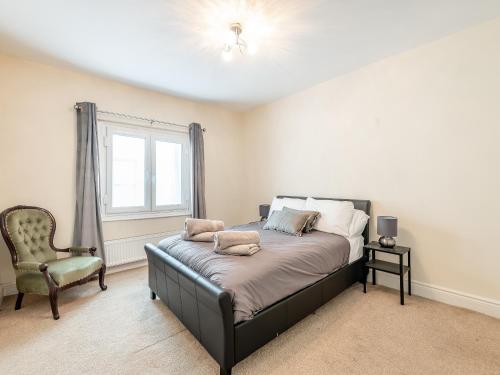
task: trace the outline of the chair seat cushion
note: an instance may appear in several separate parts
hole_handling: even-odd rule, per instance
[[[78,256],[55,260],[47,263],[49,274],[60,287],[64,286],[87,277],[101,268],[103,263],[101,258],[97,257]],[[16,279],[16,283],[18,291],[23,293],[47,295],[49,294],[48,286],[41,272],[21,272]]]
[[[48,262],[48,272],[57,284],[61,287],[82,279],[87,277],[102,267],[102,261],[100,257],[80,256],[73,257],[65,258]]]

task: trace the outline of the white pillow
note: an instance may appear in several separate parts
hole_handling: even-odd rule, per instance
[[[354,211],[352,219],[349,230],[349,237],[353,237],[360,236],[363,232],[368,221],[369,217],[364,211],[360,210],[354,209]]]
[[[302,210],[305,208],[306,200],[302,199],[290,198],[280,198],[274,197],[269,211],[268,217],[270,217],[273,211],[276,210],[282,210],[285,206],[293,209]]]
[[[320,216],[313,228],[328,233],[332,233],[347,237],[349,236],[349,230],[354,212],[354,207],[352,202],[348,201],[318,200],[308,197],[306,201],[305,210],[320,211]]]

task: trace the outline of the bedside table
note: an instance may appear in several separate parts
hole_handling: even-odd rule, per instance
[[[372,284],[376,286],[376,271],[380,271],[389,273],[399,275],[400,279],[400,301],[401,305],[404,305],[404,284],[403,282],[405,273],[408,272],[408,295],[411,295],[411,247],[396,246],[393,248],[383,248],[377,241],[372,241],[363,247],[364,252],[364,256],[367,261],[364,266],[365,267],[364,284],[364,293],[366,293],[366,287],[368,272],[371,268],[372,272]],[[395,263],[376,259],[376,251],[399,256],[399,263]],[[407,267],[403,263],[403,256],[407,253]],[[370,251],[372,256],[370,261]]]

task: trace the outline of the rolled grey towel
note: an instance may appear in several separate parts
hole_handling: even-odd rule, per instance
[[[216,232],[224,230],[224,222],[219,220],[196,219],[192,218],[186,218],[184,226],[186,232],[189,237],[202,233],[209,232]]]
[[[256,231],[220,231],[215,234],[215,250],[223,250],[229,247],[237,245],[252,245],[250,244],[259,245],[260,243],[260,234]]]
[[[181,238],[184,240],[188,241],[203,242],[212,242],[214,241],[214,237],[216,232],[207,232],[196,234],[192,236],[188,236],[187,232],[184,230],[181,234]]]
[[[225,255],[227,255],[250,256],[261,250],[260,246],[256,244],[247,244],[243,245],[237,245],[228,247],[224,249],[217,249],[214,251],[218,254]]]

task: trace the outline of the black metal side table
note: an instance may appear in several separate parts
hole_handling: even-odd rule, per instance
[[[372,241],[363,247],[364,251],[364,256],[367,261],[364,266],[365,267],[363,280],[364,286],[364,293],[366,293],[366,287],[369,268],[372,270],[372,284],[376,286],[376,271],[380,271],[389,273],[399,275],[400,279],[400,301],[401,305],[404,305],[404,276],[407,271],[408,273],[408,295],[411,295],[411,247],[396,246],[393,248],[383,248],[377,241]],[[399,263],[395,263],[376,259],[376,251],[399,256]],[[407,265],[403,265],[403,256],[407,253]],[[370,260],[370,251],[372,255]]]

